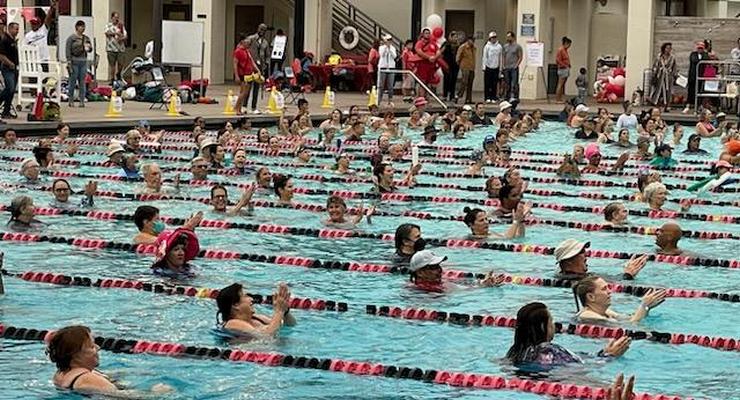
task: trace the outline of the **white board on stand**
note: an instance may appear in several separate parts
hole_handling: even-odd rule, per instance
[[[204,25],[202,22],[180,21],[162,20],[162,64],[171,65],[184,65],[201,67],[203,64],[203,55],[202,48],[204,40]]]
[[[85,30],[84,34],[89,37],[94,48],[95,45],[94,30],[94,19],[90,16],[64,16],[60,15],[58,18],[58,39],[57,54],[59,62],[67,62],[66,53],[66,42],[69,36],[75,32],[75,24],[80,20],[85,23]],[[94,61],[95,51],[93,51],[87,54],[87,58],[91,63]]]
[[[532,67],[544,67],[544,42],[528,42],[526,45],[526,65]]]

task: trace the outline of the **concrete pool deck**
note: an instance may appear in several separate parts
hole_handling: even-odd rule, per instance
[[[85,108],[70,108],[66,104],[62,104],[62,117],[64,122],[69,123],[73,131],[109,131],[114,130],[122,132],[134,126],[139,120],[146,119],[156,128],[183,128],[191,126],[194,116],[204,116],[210,125],[218,125],[229,119],[236,117],[223,114],[224,104],[228,90],[235,87],[230,85],[211,85],[206,94],[218,100],[219,104],[182,104],[182,111],[189,114],[175,117],[167,115],[166,108],[149,110],[150,103],[128,101],[124,103],[122,117],[105,118],[109,102],[87,102]],[[52,131],[56,128],[57,122],[29,122],[25,120],[26,112],[20,112],[18,119],[5,121],[5,125],[0,125],[0,129],[13,128],[21,135],[33,132],[37,134],[41,131]],[[563,107],[563,103],[557,103],[553,100],[549,103],[545,100],[524,100],[519,106],[520,110],[529,111],[539,108],[547,118],[557,116]],[[337,92],[336,97],[336,107],[345,110],[352,105],[359,105],[364,111],[369,97],[365,93],[351,92]],[[311,114],[314,118],[323,119],[332,109],[321,108],[324,92],[306,94]],[[254,124],[274,123],[278,115],[266,113],[267,96],[260,99],[259,107],[263,114],[255,115],[247,114]],[[666,120],[693,125],[697,118],[691,114],[682,114],[679,108],[663,115]],[[617,116],[622,112],[621,104],[599,104],[592,100],[587,103],[593,112],[598,107],[604,107]],[[401,96],[396,96],[393,110],[402,115],[408,112],[410,104],[401,102]],[[493,114],[499,110],[495,104],[486,104],[486,109]],[[286,115],[294,115],[297,109],[295,105],[288,105]],[[430,102],[429,109],[442,111],[442,108]],[[482,91],[474,94],[473,99],[482,99]],[[736,118],[729,114],[730,119]],[[384,102],[382,108],[387,108]]]

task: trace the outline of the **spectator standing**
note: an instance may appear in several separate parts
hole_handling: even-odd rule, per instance
[[[395,74],[386,72],[384,70],[394,69],[395,67],[398,54],[396,49],[391,41],[392,37],[388,33],[382,36],[383,42],[379,49],[378,73],[380,74],[380,84],[378,90],[379,94],[378,103],[381,104],[384,90],[388,90],[388,103],[392,102],[392,98],[394,89]]]
[[[239,85],[239,94],[236,101],[235,110],[237,114],[242,114],[242,108],[249,96],[251,84],[247,82],[246,77],[253,74],[257,69],[257,68],[248,50],[249,44],[248,39],[242,35],[233,53],[233,67],[235,80]]]
[[[696,76],[698,71],[703,77],[703,67],[699,71],[698,65],[699,61],[708,60],[709,56],[705,51],[705,43],[701,41],[696,43],[695,51],[691,52],[689,58],[689,66],[687,92],[687,102],[683,112],[685,114],[689,112],[695,101],[695,94],[697,86]]]
[[[374,39],[368,54],[368,62],[367,66],[369,78],[371,83],[369,86],[373,86],[377,84],[378,80],[378,64],[380,58],[378,48],[379,50],[380,42],[378,39]]]
[[[501,65],[503,49],[497,38],[496,31],[489,32],[488,40],[483,50],[482,60],[484,75],[484,99],[486,103],[499,102],[498,93],[498,83],[501,72]]]
[[[561,45],[556,54],[556,60],[558,80],[556,90],[556,102],[562,102],[566,83],[569,76],[571,65],[568,50],[572,44],[572,40],[566,36],[564,36],[561,41]]]
[[[576,104],[585,104],[588,91],[588,83],[587,72],[586,68],[582,67],[579,70],[579,74],[575,82],[577,89],[578,96],[577,99]]]
[[[267,63],[269,58],[269,44],[265,36],[268,29],[267,25],[263,23],[259,24],[257,32],[247,37],[247,39],[250,44],[249,48],[250,54],[255,63],[258,68],[257,72],[264,76],[268,67]],[[253,80],[251,83],[251,109],[253,114],[261,114],[257,107],[260,82]]]
[[[105,28],[106,44],[106,49],[109,68],[109,79],[112,83],[116,79],[120,79],[123,66],[123,60],[125,53],[127,36],[127,32],[123,23],[120,19],[119,13],[114,11],[111,15],[111,20],[107,23]]]
[[[411,60],[414,56],[415,51],[414,48],[414,40],[408,39],[404,44],[401,56],[402,64],[402,68],[408,71],[412,71],[412,64]],[[404,100],[409,102],[413,100],[413,92],[415,83],[410,74],[404,74],[402,81],[402,95],[404,96]]]
[[[53,2],[46,15],[43,22],[37,17],[32,18],[29,22],[31,26],[31,30],[26,33],[24,39],[25,45],[37,47],[42,70],[47,73],[49,70],[48,62],[50,61],[50,56],[48,44],[49,27],[50,27],[56,17],[56,2]]]
[[[676,61],[672,54],[672,43],[662,43],[661,50],[659,55],[654,62],[652,68],[652,81],[650,97],[651,104],[660,107],[664,107],[665,111],[669,111],[672,95],[672,90],[673,84],[677,76]]]
[[[67,62],[67,67],[69,74],[69,106],[74,108],[74,96],[76,87],[79,87],[79,99],[80,107],[85,107],[86,89],[85,77],[87,70],[87,54],[92,51],[92,43],[89,37],[84,34],[86,27],[84,21],[78,20],[75,24],[75,31],[67,38],[65,46],[65,51]]]
[[[461,87],[458,93],[458,97],[462,97],[463,93],[465,94],[465,104],[472,103],[472,88],[475,75],[476,49],[474,44],[474,40],[472,36],[468,36],[466,40],[458,49],[456,59],[459,65],[461,73]]]
[[[510,101],[518,100],[519,96],[519,67],[523,58],[523,51],[521,46],[516,41],[516,34],[508,30],[506,38],[507,42],[503,47],[503,58],[504,78],[507,85],[507,95]]]
[[[1,118],[16,118],[10,112],[17,84],[19,59],[17,43],[17,36],[19,31],[19,27],[18,23],[12,22],[7,26],[7,33],[0,38],[0,70],[6,86],[0,94],[0,102],[3,102],[3,108]]]
[[[448,38],[442,46],[442,58],[448,65],[448,69],[444,72],[443,93],[443,98],[449,101],[457,101],[456,86],[459,70],[459,66],[456,57],[459,46],[457,32],[452,31],[448,34]]]
[[[287,37],[282,29],[277,29],[276,34],[272,42],[272,48],[270,64],[269,71],[271,75],[283,71],[283,65],[285,58],[285,50],[287,42]]]

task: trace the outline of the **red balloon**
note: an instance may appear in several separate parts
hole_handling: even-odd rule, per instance
[[[432,30],[432,37],[436,39],[437,39],[443,36],[444,35],[444,31],[443,28],[439,27],[437,27]]]

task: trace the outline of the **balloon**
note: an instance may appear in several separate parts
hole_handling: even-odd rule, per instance
[[[426,22],[426,26],[431,28],[442,27],[443,23],[442,22],[442,17],[437,14],[432,14],[427,17]]]
[[[617,86],[623,87],[625,86],[626,80],[624,76],[620,75],[614,77],[614,84],[619,85]]]
[[[608,76],[608,84],[606,85],[611,85],[615,84],[615,78],[611,76]]]
[[[440,38],[444,36],[444,32],[443,28],[439,27],[434,27],[432,30],[432,37],[436,39]]]
[[[626,76],[625,69],[621,67],[616,67],[612,72],[612,76],[616,77],[619,76],[623,76],[624,78],[625,74]]]
[[[437,37],[436,41],[438,48],[441,48],[442,46],[446,41],[445,37],[443,36],[442,36],[438,38]]]

